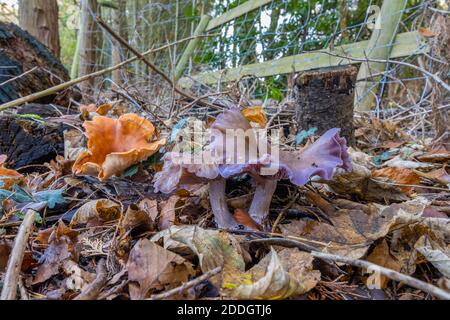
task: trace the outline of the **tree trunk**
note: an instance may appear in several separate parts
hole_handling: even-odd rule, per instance
[[[126,0],[118,0],[118,9],[114,13],[114,27],[116,31],[123,39],[128,40],[127,29]],[[112,51],[112,64],[116,65],[122,62],[126,57],[126,52],[117,41],[114,41]],[[112,78],[113,82],[119,85],[123,83],[122,69],[118,69],[112,72]]]
[[[346,0],[339,0],[339,7],[340,23],[340,27],[341,35],[344,40],[348,40],[349,36],[349,34],[347,30],[347,17],[348,13],[347,2]]]
[[[357,72],[357,68],[353,66],[342,66],[325,68],[309,71],[302,74],[296,79],[295,89],[296,101],[296,120],[300,130],[307,130],[314,127],[318,129],[318,134],[322,134],[329,129],[334,128],[341,128],[341,135],[347,139],[349,145],[354,145],[353,108],[354,88]]]
[[[81,37],[80,41],[79,56],[80,54],[79,65],[79,76],[83,76],[95,72],[96,54],[96,32],[98,31],[97,26],[94,20],[94,16],[97,12],[98,4],[96,0],[81,0],[81,10],[80,29],[79,36]],[[95,79],[91,79],[80,84],[80,88],[83,94],[85,99],[91,94],[95,83]]]
[[[60,56],[60,44],[58,18],[58,7],[57,0],[19,0],[19,23],[20,27],[27,31],[46,46],[58,57]]]

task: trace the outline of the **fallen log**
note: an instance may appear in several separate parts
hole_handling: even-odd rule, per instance
[[[23,30],[14,24],[0,22],[0,67],[0,105],[8,102],[46,89],[53,86],[69,81],[70,77],[67,71],[59,59],[56,58],[46,47],[27,32]],[[70,98],[77,100],[81,97],[77,89],[68,89],[66,91],[43,97],[35,102],[47,104],[53,103],[65,106],[69,106]]]

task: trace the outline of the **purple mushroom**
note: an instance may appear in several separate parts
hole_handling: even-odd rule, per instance
[[[209,192],[211,206],[218,228],[237,229],[242,228],[233,217],[227,206],[225,190],[226,179],[246,173],[253,178],[255,186],[255,194],[248,213],[256,223],[263,225],[264,221],[268,215],[272,198],[279,179],[288,179],[295,185],[302,186],[306,184],[312,176],[319,176],[326,180],[331,179],[335,168],[340,167],[348,171],[352,169],[345,138],[339,137],[340,129],[332,129],[328,131],[312,145],[300,151],[279,151],[278,157],[274,157],[273,146],[269,145],[263,152],[259,147],[260,136],[238,109],[229,109],[219,115],[212,126],[211,142],[209,146],[212,153],[213,164],[188,164],[177,161],[181,155],[172,152],[165,155],[163,170],[156,174],[154,187],[156,192],[170,193],[181,187],[192,184],[204,182],[209,182]],[[241,145],[237,142],[238,138],[232,133],[245,134],[245,138],[240,140]],[[268,175],[267,171],[262,175],[263,169],[278,169]],[[256,149],[257,157],[253,154]]]

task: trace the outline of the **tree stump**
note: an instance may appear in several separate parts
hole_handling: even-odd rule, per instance
[[[47,89],[53,86],[70,80],[68,72],[59,60],[46,47],[27,32],[23,30],[14,24],[0,22],[0,101],[1,104]],[[68,89],[60,94],[41,98],[35,102],[47,104],[53,103],[65,106],[69,105],[70,98],[77,99],[81,98],[76,90]]]
[[[300,130],[307,130],[311,128],[318,128],[318,134],[322,134],[329,129],[334,128],[341,128],[341,135],[347,139],[349,146],[354,144],[353,106],[354,100],[354,88],[358,69],[353,66],[340,66],[312,70],[300,74],[295,81],[296,113],[296,121]]]
[[[63,136],[64,128],[62,124],[47,123],[21,117],[17,115],[0,116],[0,154],[4,154],[8,156],[7,163],[7,167],[15,169],[34,164],[42,164],[54,159],[58,155],[64,155],[64,140]]]

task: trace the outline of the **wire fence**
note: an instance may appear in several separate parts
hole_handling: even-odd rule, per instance
[[[383,0],[272,0],[254,10],[242,15],[207,32],[194,52],[183,75],[185,77],[269,61],[276,61],[282,58],[323,49],[330,49],[342,45],[356,43],[370,38]],[[167,45],[192,36],[203,15],[210,14],[214,19],[247,2],[247,0],[127,0],[123,16],[118,16],[118,7],[103,5],[94,15],[99,13],[108,24],[118,28],[117,20],[121,21],[120,32],[132,46],[141,52]],[[406,116],[421,117],[431,114],[431,105],[437,101],[430,99],[430,78],[423,72],[394,63],[388,63],[378,86],[376,115],[388,119],[401,119]],[[96,89],[100,94],[106,88],[116,89],[129,98],[151,101],[154,105],[171,104],[172,88],[142,62],[137,61],[126,68],[120,70],[120,83],[110,74],[96,81]],[[258,99],[261,104],[284,101],[291,97],[294,72],[260,78],[251,76],[241,80],[237,88],[251,99]],[[441,0],[408,0],[401,13],[402,17],[397,33],[412,31],[432,23],[434,15],[438,13],[448,13],[448,2]],[[132,56],[127,50],[116,45],[110,34],[99,27],[94,31],[97,39],[95,48],[91,48],[96,54],[95,69],[102,69],[114,65],[118,53],[122,61]],[[173,76],[175,68],[189,42],[185,41],[149,55],[149,59],[169,76]],[[420,56],[411,54],[397,59],[421,67],[432,72],[442,66],[442,61],[433,56]],[[200,86],[192,88],[198,95],[229,90],[228,83],[217,82],[205,88]],[[78,20],[70,13],[66,28],[78,29]],[[448,94],[440,98],[438,107],[448,109]],[[431,126],[431,121],[421,123],[423,133]],[[80,11],[65,8],[61,14]]]
[[[368,39],[371,33],[370,25],[382,1],[370,0],[331,1],[325,0],[314,1],[310,0],[274,0],[265,5],[209,32],[211,37],[203,41],[190,60],[185,76],[229,68],[233,68],[248,64],[262,62],[311,51]],[[245,2],[245,0],[203,1],[199,0],[159,0],[157,1],[133,1],[127,12],[125,31],[130,44],[142,52],[152,48],[157,48],[192,35],[203,13],[216,17]],[[433,1],[419,0],[421,1],[408,1],[407,7],[403,11],[403,17],[399,32],[409,31],[419,24],[426,7],[433,4]],[[162,52],[151,56],[152,60],[167,73],[171,74],[187,44],[187,43],[173,46]],[[111,66],[113,42],[110,35],[98,29],[99,36],[102,40],[96,50],[98,59],[96,63],[99,68]],[[278,99],[283,88],[287,87],[287,76],[277,76],[265,80],[265,86],[257,86],[256,96],[268,96]],[[123,77],[134,79],[145,78],[148,70],[141,64],[136,63]],[[115,9],[102,7],[102,17],[113,25]],[[384,84],[392,81],[385,75]],[[122,60],[127,57],[126,52],[122,50]],[[346,16],[345,22],[340,18]],[[340,7],[341,2],[345,3]]]

